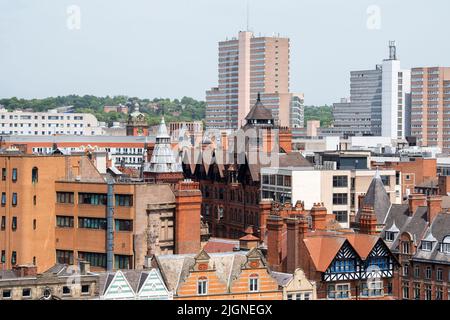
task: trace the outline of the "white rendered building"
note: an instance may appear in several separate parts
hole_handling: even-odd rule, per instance
[[[97,119],[94,115],[86,113],[59,113],[55,110],[46,112],[9,111],[3,108],[0,111],[0,133],[4,135],[84,135],[89,136],[102,134],[102,130]]]

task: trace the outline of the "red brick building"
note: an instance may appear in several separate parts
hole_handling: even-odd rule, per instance
[[[393,299],[394,285],[394,274],[397,262],[387,246],[378,236],[363,234],[357,234],[350,230],[341,230],[331,221],[326,219],[327,215],[326,209],[320,204],[316,204],[308,213],[298,213],[289,205],[288,209],[292,209],[292,213],[286,217],[279,213],[287,208],[274,208],[267,220],[268,235],[267,246],[267,257],[269,265],[276,271],[293,273],[298,267],[302,269],[308,279],[317,283],[317,299]]]

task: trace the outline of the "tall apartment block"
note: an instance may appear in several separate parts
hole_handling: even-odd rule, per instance
[[[297,109],[291,112],[291,102],[295,100],[299,101],[298,95],[289,93],[289,65],[290,51],[289,38],[273,37],[255,37],[252,32],[242,31],[237,38],[219,42],[219,54],[218,65],[219,77],[218,86],[206,91],[206,124],[207,128],[224,129],[237,129],[245,124],[245,117],[255,103],[259,92],[261,96],[262,104],[271,110],[277,125],[289,127],[292,122],[300,122],[300,120],[291,120],[291,116],[299,116]],[[299,105],[294,102],[295,108]]]
[[[404,138],[410,134],[410,124],[408,115],[410,110],[410,71],[401,69],[400,62],[397,58],[395,42],[391,41],[389,45],[390,53],[389,58],[385,60],[374,69],[370,70],[352,71],[350,81],[350,100],[341,100],[341,102],[333,104],[333,127],[328,129],[322,130],[323,134],[329,135],[352,136],[361,136],[366,135],[391,137],[393,139],[400,139]]]
[[[412,105],[411,120],[411,135],[417,137],[418,145],[425,146],[436,146],[442,148],[443,152],[450,152],[450,67],[419,67],[412,69],[411,74]]]

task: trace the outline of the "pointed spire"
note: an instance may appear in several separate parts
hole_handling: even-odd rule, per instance
[[[381,176],[379,171],[379,167],[377,165],[376,172],[374,178],[375,179],[380,179],[381,181]]]
[[[164,118],[164,116],[162,116],[159,127],[158,126],[157,139],[162,138],[170,138],[170,137],[168,133]]]

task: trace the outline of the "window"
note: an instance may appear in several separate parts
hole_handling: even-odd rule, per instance
[[[446,236],[443,240],[443,241],[440,245],[440,249],[439,251],[444,253],[446,254],[450,254],[450,236]]]
[[[443,298],[443,288],[441,286],[437,286],[439,287],[436,287],[436,300],[442,300]]]
[[[415,266],[414,271],[414,276],[415,278],[419,278],[420,276],[420,268],[419,266]]]
[[[12,229],[13,231],[17,230],[17,217],[13,216],[15,217],[12,217]]]
[[[32,182],[33,184],[38,182],[38,169],[37,167],[33,167],[32,172]]]
[[[333,176],[333,187],[347,187],[348,185],[348,177],[346,176]]]
[[[131,262],[132,256],[124,255],[115,255],[115,268],[118,269],[131,269],[132,262],[131,264]]]
[[[72,192],[57,192],[57,203],[74,203],[74,193]]]
[[[31,297],[31,289],[29,288],[24,288],[22,291],[22,297],[27,298]]]
[[[403,271],[403,276],[408,276],[409,274],[409,265],[404,265],[402,269]]]
[[[98,267],[106,268],[106,254],[100,253],[83,252],[79,252],[79,260],[84,260],[89,262],[91,266]]]
[[[69,286],[63,286],[62,294],[66,296],[71,294],[71,290]]]
[[[2,180],[5,181],[6,179],[7,173],[7,169],[6,168],[2,168]]]
[[[304,300],[310,300],[311,298],[311,293],[305,293],[304,296]]]
[[[335,214],[336,220],[337,221],[341,223],[345,223],[348,222],[348,215],[347,211],[333,211],[333,214]]]
[[[80,217],[79,219],[78,217],[78,228],[97,229],[101,229],[106,230],[106,219],[98,218],[84,218]]]
[[[68,216],[57,216],[56,219],[56,223],[57,227],[64,228],[73,228],[74,226],[74,217]]]
[[[131,220],[129,220],[115,219],[115,231],[133,231],[133,221]]]
[[[207,294],[208,286],[208,281],[206,277],[200,277],[198,280],[197,287],[197,291],[198,295],[205,295]]]
[[[415,285],[414,283],[414,299],[416,300],[420,300],[420,284],[416,283]]]
[[[15,206],[16,206],[18,201],[17,197],[18,199],[17,193],[13,193],[12,196],[12,205]]]
[[[257,292],[259,291],[258,282],[258,275],[251,275],[249,281],[249,291],[252,292]]]
[[[133,195],[121,195],[117,194],[116,196],[115,194],[115,205],[118,206],[125,206],[129,207],[133,206]]]
[[[33,230],[36,230],[37,226],[37,220],[35,219],[33,219]]]
[[[361,285],[361,295],[364,296],[368,297],[381,296],[383,295],[383,281],[379,279],[375,279],[377,280],[366,282],[362,282]]]
[[[409,251],[410,245],[411,244],[407,241],[403,241],[402,244],[402,253],[405,254],[409,254],[410,250]]]
[[[403,297],[403,299],[409,299],[409,284],[408,282],[404,282],[403,285],[402,291]]]
[[[79,204],[101,205],[106,205],[107,203],[107,196],[106,194],[86,193],[79,193]]]
[[[370,257],[369,260],[369,267],[372,266],[374,266],[380,269],[381,270],[389,270],[388,259],[384,257]]]
[[[431,267],[426,267],[425,274],[425,278],[427,279],[431,279],[432,276],[432,272]]]
[[[432,300],[432,289],[431,285],[426,285],[425,288],[425,300]]]
[[[16,251],[12,251],[11,260],[11,264],[14,265],[17,263],[17,253]]]
[[[430,241],[422,241],[421,244],[421,250],[427,251],[431,251],[432,247],[432,242]]]
[[[15,182],[17,181],[17,177],[18,173],[17,172],[17,168],[13,168],[12,171],[12,181]]]
[[[436,272],[436,280],[439,281],[443,281],[443,270],[440,268],[438,268]]]
[[[384,176],[386,175],[382,176],[381,175],[381,179],[382,181],[384,186],[390,186],[390,176]]]
[[[6,205],[6,193],[4,192],[2,192],[1,205],[4,206]]]
[[[3,290],[2,295],[3,299],[7,299],[11,298],[11,290]]]
[[[1,230],[5,230],[6,228],[6,216],[2,216],[1,219]]]
[[[6,263],[6,252],[7,251],[3,250],[1,252],[1,263]]]
[[[395,238],[396,232],[394,232],[386,231],[385,234],[385,240],[389,242],[393,242]]]
[[[73,251],[60,250],[56,250],[56,260],[59,264],[63,264],[72,265],[73,263]]]
[[[347,205],[348,203],[348,194],[346,193],[333,193],[333,205]]]
[[[81,288],[81,293],[84,294],[89,294],[90,289],[90,285],[82,285]]]
[[[337,284],[336,287],[336,299],[346,299],[350,297],[350,285],[348,284]]]
[[[354,272],[355,270],[355,261],[351,259],[344,259],[342,260],[335,260],[332,265],[330,271],[333,273]]]

